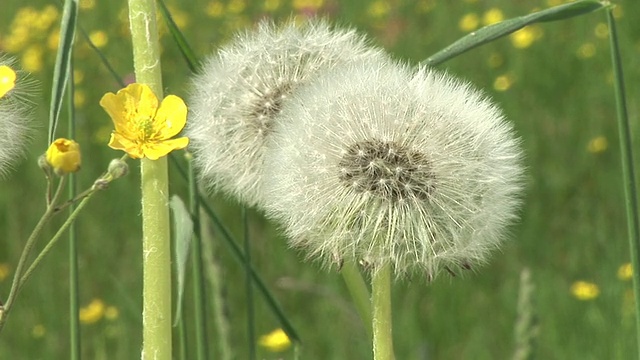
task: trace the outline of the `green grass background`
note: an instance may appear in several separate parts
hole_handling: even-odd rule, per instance
[[[419,277],[397,282],[393,288],[395,346],[398,359],[507,359],[514,352],[514,330],[520,271],[529,267],[536,287],[533,299],[540,329],[535,348],[537,359],[637,359],[631,282],[618,280],[616,272],[629,258],[608,41],[595,36],[596,25],[606,22],[604,11],[564,21],[542,24],[543,36],[526,49],[516,49],[508,37],[482,47],[439,66],[487,91],[515,124],[526,152],[527,186],[521,220],[511,228],[511,238],[487,265],[454,278],[444,274],[431,283]],[[112,183],[108,191],[96,195],[78,221],[81,305],[98,298],[120,310],[117,319],[82,325],[82,352],[85,359],[138,359],[141,346],[141,253],[139,177],[136,161],[131,161],[131,175]],[[371,356],[370,343],[338,273],[320,270],[315,264],[305,263],[302,255],[290,250],[274,224],[251,212],[252,256],[256,267],[302,337],[301,359],[365,359]],[[501,9],[507,19],[550,5],[548,1],[358,1],[325,1],[319,12],[340,23],[354,26],[399,58],[415,64],[465,34],[457,25],[466,13],[482,15],[491,8]],[[68,247],[61,241],[24,288],[0,338],[0,359],[68,359]],[[55,51],[47,49],[47,37],[57,31],[53,25],[31,41],[42,46],[42,68],[31,76],[42,84],[36,98],[38,131],[31,144],[29,157],[0,183],[0,263],[14,269],[26,238],[44,210],[45,181],[34,160],[46,150],[47,115]],[[85,100],[77,109],[77,140],[83,146],[83,169],[77,176],[81,188],[88,187],[112,159],[122,154],[106,147],[112,122],[97,103],[103,94],[119,87],[82,38],[78,37],[74,61],[83,78],[77,85]],[[230,39],[233,33],[265,15],[284,20],[296,9],[290,0],[281,0],[274,11],[264,11],[264,1],[220,0],[222,11],[216,18],[206,13],[212,1],[196,0],[187,2],[167,1],[187,39],[202,58]],[[132,74],[131,46],[127,31],[125,1],[97,1],[92,9],[81,9],[78,23],[89,32],[101,30],[108,34],[108,42],[101,50],[123,78]],[[245,287],[242,268],[219,238],[204,239],[213,243],[223,271],[225,309],[236,359],[247,358]],[[640,84],[640,2],[620,1],[619,29],[634,141],[637,146]],[[165,93],[187,95],[189,71],[169,35],[162,37]],[[30,6],[38,10],[56,2],[31,0],[4,4],[0,17],[0,51],[11,31],[18,9]],[[208,199],[240,239],[240,206],[219,194]],[[259,296],[256,297],[257,333],[264,334],[280,326]],[[601,294],[591,301],[580,301],[571,294],[570,286],[579,279],[597,284]],[[586,151],[590,140],[604,136],[609,147],[599,154]],[[495,78],[507,74],[515,80],[507,91],[496,91],[493,86]],[[186,183],[173,171],[171,191],[186,198]],[[260,349],[260,359],[292,358],[293,351],[275,354]],[[596,53],[586,59],[577,54],[585,43],[593,43]],[[192,323],[190,282],[185,293],[186,319]],[[209,310],[209,335],[213,355],[217,338]],[[0,282],[0,299],[7,297],[11,276]],[[63,219],[57,219],[38,244],[43,245]],[[502,66],[490,66],[489,58],[502,57]],[[377,16],[370,10],[377,7],[387,11]],[[25,50],[10,54],[20,60]]]

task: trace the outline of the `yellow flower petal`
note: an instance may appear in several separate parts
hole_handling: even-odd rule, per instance
[[[160,140],[168,139],[178,134],[184,127],[186,123],[187,111],[187,107],[182,99],[174,95],[168,95],[162,102],[157,112],[154,120],[154,124],[158,131],[157,135]]]
[[[600,292],[599,288],[596,284],[584,281],[577,281],[572,284],[571,288],[571,292],[575,298],[579,300],[586,301],[594,299],[598,296]]]
[[[290,340],[286,334],[282,329],[276,329],[276,330],[259,338],[258,344],[270,351],[275,352],[280,352],[285,350],[289,348],[291,344]]]
[[[15,71],[8,66],[2,65],[0,68],[0,98],[4,97],[5,95],[15,87],[16,74]]]
[[[62,175],[69,173],[78,171],[80,169],[81,161],[80,146],[75,141],[63,138],[57,139],[51,144],[46,153],[46,158],[47,162],[57,174]]]
[[[117,132],[113,132],[109,141],[108,146],[116,150],[122,150],[126,152],[132,158],[136,159],[143,158],[144,154],[142,148],[135,142]]]
[[[180,137],[182,138],[173,139],[145,145],[144,151],[144,155],[151,160],[156,160],[166,155],[170,152],[174,150],[178,150],[183,149],[187,146],[189,142],[189,138],[185,137]]]

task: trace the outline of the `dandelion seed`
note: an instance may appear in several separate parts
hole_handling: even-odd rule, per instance
[[[484,262],[489,252],[500,244],[506,225],[516,217],[522,176],[521,151],[512,129],[498,109],[479,92],[445,74],[424,68],[414,73],[404,66],[380,59],[376,61],[364,61],[337,69],[297,92],[284,107],[279,121],[274,126],[265,161],[264,190],[268,213],[283,223],[292,245],[305,251],[309,257],[333,266],[335,257],[357,263],[364,260],[375,267],[391,264],[399,276],[412,271],[432,277],[445,268],[469,267]]]
[[[283,104],[294,90],[309,82],[318,74],[340,64],[364,58],[383,55],[381,51],[368,46],[365,39],[351,30],[332,29],[325,21],[313,21],[300,26],[293,23],[280,27],[268,22],[262,22],[255,31],[244,33],[204,63],[201,73],[195,77],[192,83],[189,120],[185,132],[191,139],[191,148],[203,184],[212,189],[228,192],[252,207],[260,202],[259,188],[263,170],[264,144],[269,135]]]
[[[9,58],[5,57],[0,54],[0,177],[6,174],[9,169],[23,156],[29,142],[31,133],[33,104],[29,98],[33,93],[34,87],[24,72],[15,69],[13,62]]]

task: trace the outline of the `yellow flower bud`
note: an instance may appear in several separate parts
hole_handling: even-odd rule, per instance
[[[46,153],[46,160],[58,175],[63,175],[67,173],[75,172],[80,169],[81,161],[80,146],[75,141],[63,138],[57,139],[51,144]]]

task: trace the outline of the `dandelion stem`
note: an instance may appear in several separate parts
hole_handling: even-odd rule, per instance
[[[350,262],[345,262],[342,266],[340,272],[350,293],[360,317],[363,322],[368,335],[370,338],[372,335],[372,316],[370,298],[370,294],[362,276],[356,265]]]
[[[157,160],[141,159],[141,189],[143,240],[143,340],[142,359],[167,360],[172,359],[171,324],[171,268],[168,187],[168,171],[167,158],[163,157]],[[129,0],[129,17],[133,49],[133,54],[136,82],[148,85],[158,98],[162,98],[162,85],[158,36],[155,4],[153,0]]]
[[[245,278],[245,282],[247,301],[246,305],[247,307],[247,322],[248,340],[249,360],[256,360],[255,337],[255,313],[253,295],[253,288],[251,272],[251,259],[249,225],[249,221],[246,206],[243,206],[241,211],[242,215],[241,216],[243,225],[245,260],[245,270],[246,274]]]
[[[389,264],[385,264],[376,269],[372,275],[372,319],[373,341],[373,351],[375,360],[394,360],[392,333],[391,287],[391,268]]]
[[[636,327],[637,345],[640,350],[640,226],[640,212],[638,202],[637,183],[635,174],[630,124],[628,118],[623,74],[615,20],[613,16],[613,6],[609,6],[607,10],[607,17],[610,34],[610,44],[614,77],[616,105],[620,142],[620,146],[626,209],[631,259],[633,267],[633,278],[636,312]]]

